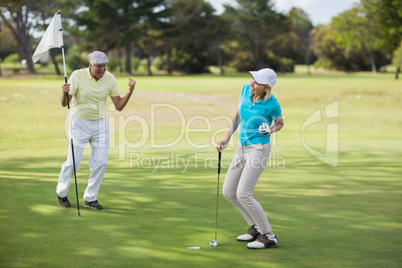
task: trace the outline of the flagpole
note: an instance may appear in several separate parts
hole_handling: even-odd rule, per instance
[[[76,197],[77,205],[77,213],[79,217],[80,215],[79,202],[78,194],[78,190],[76,173],[76,169],[75,158],[73,140],[72,133],[73,132],[69,131],[69,135],[71,133],[70,141],[71,145],[72,157],[73,163],[73,167],[75,182]],[[68,82],[67,77],[64,48],[64,41],[62,47],[62,51],[63,63],[64,73],[65,83],[67,83]],[[71,116],[69,100],[69,96],[68,91],[66,94],[68,110],[69,120],[69,127],[71,131],[72,116],[71,118]],[[63,32],[62,31],[61,18],[60,21],[59,31]],[[57,14],[61,16],[60,11],[59,10]],[[61,32],[61,38],[63,41],[63,36]]]

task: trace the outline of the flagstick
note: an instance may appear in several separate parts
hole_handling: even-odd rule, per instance
[[[65,59],[63,38],[60,9],[54,16],[46,30],[44,35],[41,40],[32,57],[33,64],[37,61],[47,52],[52,48],[62,48],[63,64],[64,69],[65,83],[67,83],[67,77]],[[78,195],[75,160],[74,148],[72,134],[71,132],[71,144],[73,165],[73,169],[74,173],[77,202],[78,216],[80,216],[79,204]],[[69,120],[69,128],[71,131],[71,120],[69,100],[69,96],[68,92],[66,93],[68,110]]]
[[[69,95],[67,91],[66,95],[67,99],[68,111],[71,137],[70,138],[72,154],[73,166],[75,182],[76,195],[77,205],[77,212],[79,217],[80,215],[79,202],[78,193],[77,180],[76,173],[76,169],[74,152],[73,137],[72,138],[71,124],[72,116],[71,118],[69,99]],[[67,83],[67,77],[65,61],[64,44],[62,47],[63,64],[65,80],[65,83]],[[61,28],[60,26],[60,30],[62,30]]]

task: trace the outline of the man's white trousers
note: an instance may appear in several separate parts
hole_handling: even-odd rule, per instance
[[[69,131],[69,143],[67,160],[63,163],[56,188],[56,192],[59,197],[66,197],[70,186],[71,181],[74,175],[71,142],[71,137],[73,138],[76,172],[80,169],[80,164],[82,160],[84,149],[88,142],[89,142],[92,149],[88,160],[91,173],[88,180],[88,184],[83,197],[85,202],[91,202],[97,200],[97,195],[106,169],[108,156],[109,142],[109,128],[107,120],[103,118],[98,120],[91,121],[72,116]]]

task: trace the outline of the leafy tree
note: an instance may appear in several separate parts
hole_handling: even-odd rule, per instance
[[[110,1],[100,0],[83,0],[87,9],[79,14],[77,20],[80,25],[85,27],[83,34],[86,41],[86,47],[103,50],[105,51],[121,47],[125,48],[125,54],[126,58],[125,65],[125,71],[132,74],[131,67],[131,60],[133,44],[144,33],[144,29],[147,29],[146,24],[159,18],[160,13],[158,9],[163,6],[164,0],[138,0],[136,1],[130,0]]]
[[[400,48],[400,43],[402,39],[402,0],[384,0],[380,1],[376,0],[361,0],[362,9],[363,9],[366,15],[369,20],[374,22],[377,27],[376,31],[372,32],[371,35],[381,40],[382,41],[380,49],[389,55],[395,54],[398,55],[397,49]],[[397,69],[395,76],[398,77],[399,69],[401,68]]]
[[[45,30],[49,26],[45,22],[50,20],[59,9],[62,9],[67,18],[79,5],[79,0],[44,0],[40,1],[28,0],[0,0],[0,8],[1,10],[0,17],[5,25],[10,29],[17,44],[17,49],[20,59],[25,59],[27,62],[27,68],[30,73],[34,73],[36,72],[33,64],[32,57],[34,50],[32,46],[32,33],[35,31]],[[55,59],[55,53],[51,50],[52,59],[56,69],[59,73]]]
[[[290,37],[285,39],[283,43],[291,43],[291,45],[295,46],[294,52],[290,55],[286,55],[287,57],[292,58],[299,64],[304,64],[308,67],[310,65],[311,51],[311,46],[312,36],[311,32],[314,27],[310,19],[308,14],[300,8],[292,8],[287,15],[291,23],[290,27],[291,31],[287,36]]]
[[[329,69],[336,68],[347,64],[347,60],[343,53],[343,49],[337,45],[336,41],[334,38],[336,31],[333,26],[329,23],[330,24],[320,26],[312,30],[313,40],[312,45],[314,53],[318,56],[318,60],[314,63],[317,67],[321,67]]]
[[[216,35],[215,27],[217,27],[217,25],[211,22],[216,22],[215,17],[213,14],[214,10],[211,5],[203,0],[174,0],[170,2],[171,14],[169,21],[174,27],[174,36],[170,37],[169,42],[170,46],[175,49],[171,49],[172,58],[171,62],[173,69],[179,70],[186,73],[200,73],[208,71],[206,67],[210,63],[208,55],[208,50],[211,48],[212,40]]]
[[[146,59],[147,63],[147,67],[148,73],[151,77],[152,73],[151,67],[153,58],[153,57],[159,54],[159,51],[163,51],[164,45],[162,37],[162,33],[159,31],[151,29],[149,29],[140,36],[136,41],[136,46],[140,51],[142,55]]]
[[[120,24],[125,24],[122,17],[125,16],[126,11],[124,9],[119,12],[119,5],[118,7],[116,1],[100,1],[84,0],[84,7],[83,11],[77,14],[76,19],[80,29],[77,34],[82,37],[84,42],[80,44],[81,50],[95,50],[108,51],[117,47],[123,46],[122,37],[122,33],[119,32]],[[130,62],[128,59],[128,67],[126,64],[126,71],[130,73],[131,71]],[[131,57],[130,53],[131,47],[128,48],[128,57]]]
[[[313,40],[312,45],[314,53],[318,56],[318,60],[314,64],[315,66],[330,69],[335,69],[339,70],[350,71],[369,70],[370,64],[367,60],[368,57],[365,57],[360,51],[352,49],[348,50],[341,46],[338,41],[340,41],[335,37],[338,35],[338,31],[331,22],[329,24],[321,26],[316,28],[312,31],[313,36]]]
[[[264,63],[264,59],[266,52],[275,47],[276,41],[280,34],[289,32],[289,21],[285,15],[278,13],[273,10],[273,3],[269,0],[237,0],[237,7],[226,6],[226,12],[234,18],[233,28],[238,39],[237,39],[243,50],[252,52],[252,55],[255,69],[260,69]]]
[[[394,52],[392,64],[393,62],[393,64],[396,68],[395,78],[398,79],[400,71],[401,71],[402,65],[402,40],[398,48]]]
[[[377,33],[380,29],[377,23],[369,18],[364,10],[361,6],[357,5],[351,9],[344,12],[335,18],[327,25],[318,28],[314,30],[314,51],[319,58],[317,65],[349,71],[367,70],[371,69],[374,73],[381,66],[389,63],[389,48],[386,40],[382,39]]]
[[[135,44],[136,48],[140,51],[142,57],[146,57],[148,74],[152,75],[151,67],[153,59],[156,57],[167,53],[168,57],[168,72],[170,75],[172,71],[170,63],[169,37],[174,35],[173,25],[169,21],[169,17],[171,14],[171,10],[167,3],[168,2],[161,2],[158,8],[158,12],[152,14],[147,22],[141,24],[141,35],[135,39]]]
[[[372,71],[376,72],[377,68],[387,62],[383,59],[389,59],[401,40],[401,34],[402,10],[402,2],[389,0],[385,1],[369,0],[363,0],[360,5],[355,5],[355,7],[341,14],[333,19],[332,24],[337,30],[336,40],[340,46],[344,48],[346,53],[352,50],[369,59]],[[395,25],[392,23],[400,23]]]
[[[374,29],[373,22],[368,19],[362,12],[361,7],[355,7],[345,12],[334,18],[332,22],[337,31],[336,32],[335,39],[340,47],[345,49],[345,53],[352,51],[363,53],[367,55],[370,61],[372,67],[372,71],[376,73],[376,66],[374,58],[374,52],[376,44],[379,40],[372,38],[371,34]]]
[[[218,65],[222,75],[224,74],[223,63],[225,57],[222,50],[222,45],[228,37],[230,33],[230,24],[227,19],[213,14],[214,11],[211,5],[203,0],[197,0],[185,1],[175,0],[171,2],[171,14],[167,28],[162,31],[164,39],[164,53],[163,62],[159,65],[166,66],[169,74],[173,68],[185,73],[199,73],[208,72],[207,65]],[[189,17],[184,13],[191,12]],[[191,7],[196,7],[193,11]]]
[[[8,55],[12,53],[17,53],[17,43],[13,36],[13,35],[9,27],[6,27],[5,24],[0,23],[0,41],[1,39],[0,46],[0,58],[4,58]]]
[[[360,0],[362,9],[368,19],[374,22],[377,27],[376,31],[371,34],[385,41],[383,45],[384,45],[383,49],[387,49],[387,52],[391,52],[397,48],[402,38],[402,0]]]
[[[21,60],[26,58],[27,62],[27,68],[30,73],[35,73],[35,69],[31,58],[32,56],[31,37],[30,33],[35,25],[32,25],[35,23],[32,19],[34,15],[30,10],[35,10],[38,8],[38,4],[33,1],[23,0],[13,0],[15,1],[0,0],[0,7],[1,11],[0,16],[3,22],[11,31],[14,37],[17,42],[17,50]]]
[[[210,48],[216,55],[216,63],[220,70],[220,75],[224,75],[223,64],[225,56],[223,54],[223,47],[225,42],[231,40],[232,35],[230,29],[232,23],[231,19],[226,16],[214,16],[209,20],[210,36],[211,45]]]

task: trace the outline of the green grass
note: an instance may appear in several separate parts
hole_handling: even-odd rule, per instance
[[[299,73],[291,75],[280,75],[274,93],[281,103],[286,118],[284,129],[276,135],[269,166],[262,175],[254,194],[264,208],[281,246],[275,249],[256,251],[247,250],[245,245],[234,239],[248,228],[234,207],[220,195],[218,248],[210,247],[208,242],[214,238],[217,170],[214,142],[224,136],[225,120],[234,114],[242,85],[250,80],[250,75],[216,76],[154,77],[138,76],[136,92],[125,110],[119,113],[110,108],[108,114],[111,131],[111,142],[108,167],[98,197],[105,209],[99,212],[83,208],[82,196],[86,186],[89,170],[87,161],[90,150],[85,150],[84,158],[77,176],[82,217],[77,217],[74,183],[70,187],[69,197],[74,207],[66,209],[58,207],[55,190],[61,165],[65,160],[68,145],[65,133],[67,110],[59,105],[62,77],[49,76],[0,78],[0,267],[314,267],[400,267],[402,263],[401,162],[402,156],[401,81],[393,80],[393,74],[317,74],[309,76]],[[304,143],[318,151],[325,153],[326,123],[339,123],[339,161],[336,167],[329,166],[307,152],[302,141],[302,126],[306,119],[318,109],[324,114],[324,106],[338,100],[339,116],[305,128]],[[221,186],[237,143],[235,134],[233,145],[224,151]],[[127,91],[127,77],[117,76],[122,94]],[[168,148],[156,148],[151,144],[164,145],[176,140],[176,144]],[[188,246],[200,246],[200,250],[188,250]],[[187,169],[181,161],[190,161]],[[189,132],[192,128],[205,131]],[[160,161],[156,167],[152,160]]]

